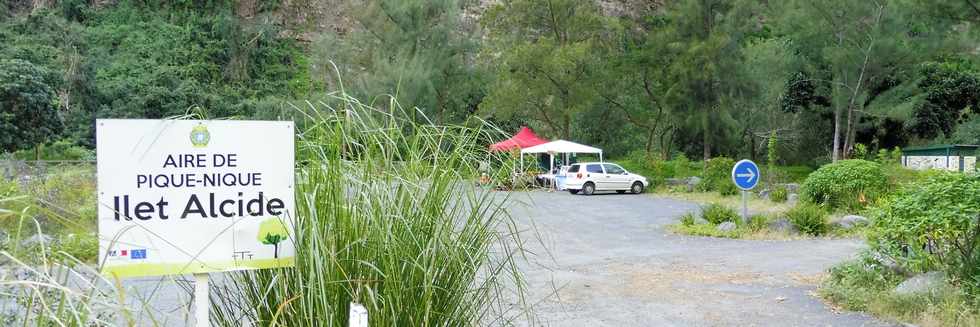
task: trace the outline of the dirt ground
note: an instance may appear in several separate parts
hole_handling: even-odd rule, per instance
[[[771,241],[722,239],[674,235],[664,229],[665,225],[675,223],[683,213],[697,209],[698,204],[650,195],[611,194],[590,196],[572,195],[565,192],[528,192],[510,194],[514,202],[510,212],[529,231],[533,229],[541,240],[528,242],[528,250],[534,253],[524,270],[527,276],[535,312],[541,325],[550,326],[893,326],[863,314],[840,311],[828,306],[813,294],[828,268],[857,254],[864,246],[858,239]]]

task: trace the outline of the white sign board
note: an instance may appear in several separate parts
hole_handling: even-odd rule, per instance
[[[270,121],[126,120],[103,119],[97,121],[98,222],[100,242],[99,255],[104,274],[121,277],[182,274],[292,266],[294,261],[292,226],[294,211],[294,126],[292,122]]]

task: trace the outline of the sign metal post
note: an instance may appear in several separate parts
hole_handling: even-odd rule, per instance
[[[744,159],[734,164],[731,175],[733,183],[742,191],[742,217],[743,221],[748,221],[748,209],[747,207],[748,191],[756,187],[761,176],[758,166],[753,161],[746,159]]]
[[[194,288],[194,299],[196,308],[195,315],[197,327],[210,327],[209,312],[210,308],[209,293],[209,277],[208,273],[197,273],[193,275],[195,279]]]

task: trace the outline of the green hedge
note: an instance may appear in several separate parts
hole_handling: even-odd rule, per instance
[[[857,160],[844,160],[824,166],[809,175],[801,187],[801,200],[817,204],[825,204],[833,208],[844,208],[854,210],[862,208],[868,203],[872,203],[886,191],[887,185],[887,179],[879,163],[859,159]]]

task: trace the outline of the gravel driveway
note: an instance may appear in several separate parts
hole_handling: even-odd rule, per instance
[[[651,195],[612,194],[589,196],[571,195],[567,193],[530,192],[510,194],[515,201],[510,213],[527,228],[535,227],[543,241],[527,245],[535,255],[525,269],[539,322],[547,326],[892,326],[860,313],[839,312],[827,306],[812,294],[827,268],[854,256],[864,246],[861,240],[812,240],[778,241],[737,240],[675,235],[664,230],[665,225],[674,223],[681,214],[697,209],[697,204]]]

